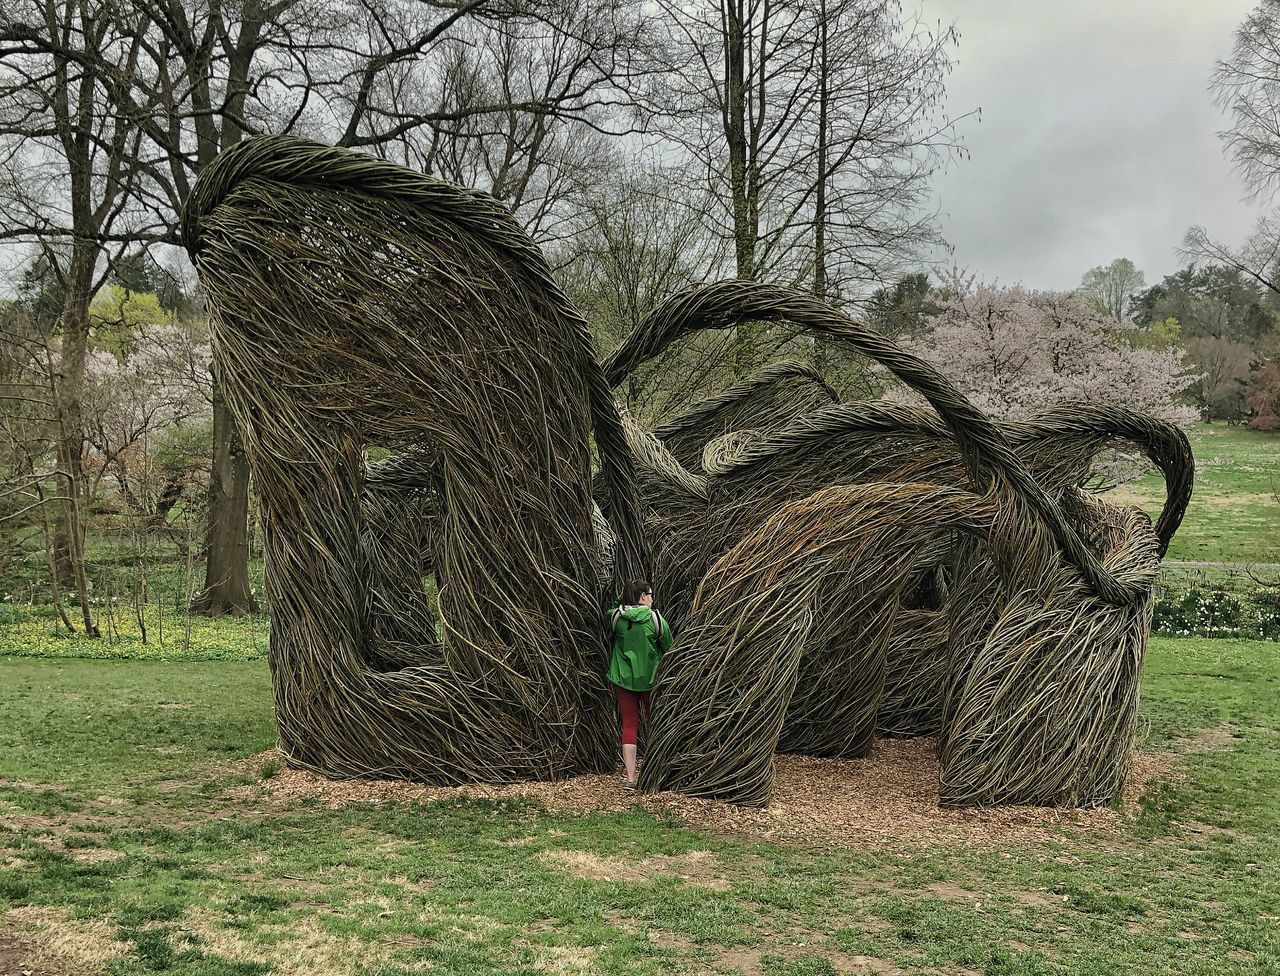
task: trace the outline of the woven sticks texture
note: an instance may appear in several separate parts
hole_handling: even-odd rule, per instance
[[[678,640],[661,672],[641,785],[752,804],[767,803],[777,749],[823,756],[864,755],[878,735],[939,734],[943,803],[1104,803],[1124,780],[1155,571],[1190,497],[1192,464],[1185,436],[1156,420],[1094,406],[1064,406],[1023,424],[993,425],[934,368],[809,296],[753,282],[724,282],[674,297],[599,365],[584,322],[557,286],[540,254],[497,201],[384,162],[294,138],[260,137],[226,152],[198,183],[184,217],[185,239],[215,309],[214,352],[261,498],[272,631],[271,665],[281,743],[290,762],[334,776],[392,776],[443,783],[550,778],[613,766],[616,734],[599,610],[622,577],[654,576]],[[649,433],[619,410],[610,388],[685,334],[748,320],[789,322],[876,359],[923,394],[933,409],[842,403],[808,366],[780,363]],[[1099,502],[1079,489],[1097,452],[1117,440],[1137,445],[1163,470],[1169,491],[1160,522]],[[391,448],[392,458],[368,465],[369,446]],[[424,576],[434,579],[438,606],[423,591]]]

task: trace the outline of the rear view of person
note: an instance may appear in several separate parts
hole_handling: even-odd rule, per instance
[[[621,746],[626,775],[625,788],[635,789],[637,778],[637,737],[640,714],[642,710],[647,721],[650,707],[650,694],[661,657],[670,647],[673,639],[669,625],[653,606],[653,589],[648,582],[636,581],[627,585],[622,602],[608,613],[612,642],[612,654],[608,679],[614,687],[621,715]]]

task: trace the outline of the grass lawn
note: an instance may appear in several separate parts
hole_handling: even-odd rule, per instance
[[[264,803],[260,783],[278,774],[275,764],[249,759],[274,741],[264,662],[0,659],[0,974],[36,941],[47,947],[30,970],[40,976],[166,973],[195,976],[607,973],[738,973],[765,976],[825,976],[836,972],[972,974],[1273,974],[1280,971],[1280,650],[1275,643],[1155,639],[1143,682],[1147,749],[1169,750],[1172,764],[1111,836],[1091,835],[1067,826],[1047,840],[979,846],[920,841],[854,845],[789,843],[691,830],[640,810],[556,815],[529,801],[452,800],[424,805],[365,803],[331,811],[313,799]],[[615,865],[614,881],[583,866]]]
[[[1195,493],[1181,528],[1173,540],[1167,558],[1171,560],[1207,562],[1280,563],[1280,434],[1218,424],[1199,424],[1189,433],[1196,464]],[[1155,517],[1164,501],[1163,479],[1156,473],[1109,492],[1106,499],[1118,503],[1139,505]]]

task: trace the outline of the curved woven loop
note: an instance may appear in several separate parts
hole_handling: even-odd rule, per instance
[[[841,342],[880,363],[927,399],[954,435],[979,493],[988,490],[996,480],[1005,480],[1026,502],[1032,514],[1049,528],[1067,559],[1079,569],[1096,593],[1116,605],[1142,600],[1145,594],[1107,572],[1054,500],[1038,485],[1001,432],[936,369],[876,331],[859,324],[811,296],[791,289],[748,281],[728,281],[692,290],[673,297],[641,323],[604,362],[605,379],[615,385],[641,364],[655,357],[680,337],[698,331],[724,329],[745,321],[785,321]]]
[[[1085,521],[1096,533],[1108,567],[1144,586],[1147,597],[1127,606],[1110,605],[1089,592],[1060,565],[1029,566],[1003,585],[989,571],[987,553],[971,552],[967,577],[950,610],[951,629],[948,689],[939,748],[940,801],[947,806],[984,806],[1008,803],[1096,807],[1117,797],[1127,772],[1136,729],[1141,669],[1150,628],[1154,582],[1159,569],[1158,543],[1148,518],[1139,512],[1084,499]]]
[[[896,593],[915,565],[917,551],[932,539],[960,530],[985,535],[996,516],[996,501],[953,488],[930,484],[865,484],[831,487],[784,506],[718,560],[700,586],[684,636],[661,675],[653,712],[652,733],[641,781],[643,789],[666,789],[753,806],[766,804],[772,787],[773,761],[807,648],[816,640],[844,639],[846,669],[866,677],[858,682],[857,699],[842,703],[843,733],[857,742],[869,734],[883,684],[885,625],[896,607]],[[814,620],[820,614],[845,624],[827,633]],[[915,516],[928,511],[925,522]]]
[[[274,135],[249,138],[219,155],[196,182],[182,212],[181,228],[184,245],[199,270],[206,240],[208,219],[236,188],[257,182],[292,194],[305,220],[305,194],[310,191],[355,194],[442,220],[508,258],[515,275],[549,300],[558,321],[575,332],[586,355],[576,366],[583,374],[606,489],[605,500],[617,538],[617,578],[642,575],[650,561],[645,540],[640,532],[634,469],[613,393],[595,359],[593,342],[586,321],[560,288],[542,254],[504,205],[483,191],[459,187],[393,163],[299,137]],[[233,237],[238,228],[222,228]]]
[[[556,285],[538,251],[496,201],[386,163],[296,139],[252,139],[221,157],[196,186],[183,225],[214,312],[214,356],[260,492],[272,627],[270,660],[281,744],[290,762],[329,774],[497,783],[613,768],[617,745],[600,603],[610,562],[619,576],[657,575],[678,639],[661,675],[643,783],[752,804],[766,802],[778,744],[817,755],[860,755],[880,731],[939,730],[945,802],[1101,802],[1122,779],[1158,555],[1184,512],[1192,475],[1184,437],[1146,418],[1094,408],[1063,408],[1023,425],[994,426],[932,368],[806,295],[731,281],[672,300],[600,367],[583,320]],[[680,453],[621,415],[610,382],[687,331],[750,319],[793,320],[880,360],[928,398],[936,411],[874,404],[831,405],[832,392],[806,367],[781,365],[697,406],[667,430]],[[1158,538],[1143,515],[1091,500],[1078,488],[1095,452],[1113,439],[1132,439],[1163,469],[1168,487]],[[735,432],[698,474],[703,448],[722,431]],[[401,452],[368,465],[370,445]]]
[[[1119,406],[1068,401],[1036,414],[1026,421],[997,424],[1033,476],[1049,491],[1087,479],[1097,453],[1116,440],[1137,446],[1164,476],[1166,498],[1155,526],[1162,558],[1181,523],[1193,493],[1195,464],[1187,434],[1175,425]],[[716,447],[714,476],[722,477],[745,471],[752,466],[775,461],[785,465],[815,442],[852,435],[878,435],[885,438],[916,437],[941,440],[947,432],[937,414],[898,404],[874,401],[830,405],[798,416],[784,427],[750,436],[727,437]]]
[[[1163,473],[1166,496],[1155,529],[1162,559],[1180,525],[1193,493],[1195,465],[1189,441],[1184,431],[1172,424],[1119,406],[1078,402],[1065,402],[1033,415],[1026,423],[1005,425],[1011,442],[1031,466],[1036,466],[1041,453],[1052,457],[1055,464],[1075,464],[1074,472],[1078,478],[1085,477],[1098,451],[1112,440],[1123,440],[1138,446],[1150,461]]]
[[[702,463],[704,451],[712,440],[748,427],[759,434],[783,428],[797,417],[807,412],[839,401],[838,395],[812,366],[794,361],[783,361],[763,368],[719,394],[698,401],[676,417],[658,426],[653,432],[681,463],[691,471],[707,473]]]
[[[611,707],[605,684],[594,534],[590,437],[595,434],[624,575],[646,565],[633,460],[611,391],[603,379],[584,322],[558,289],[538,252],[497,204],[387,163],[297,140],[260,139],[224,154],[202,178],[186,215],[190,247],[215,311],[215,358],[260,491],[272,627],[271,664],[281,742],[291,762],[335,775],[389,775],[440,782],[502,782],[607,768],[612,758]],[[428,452],[366,469],[363,450],[368,443]],[[416,594],[426,567],[440,586],[438,621]],[[416,490],[432,496],[426,520],[404,506]]]

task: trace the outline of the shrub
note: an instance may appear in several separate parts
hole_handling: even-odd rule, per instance
[[[1155,602],[1153,632],[1168,636],[1237,637],[1280,640],[1280,587],[1261,587],[1248,593],[1233,593],[1218,587],[1193,586],[1180,590],[1170,590],[1161,594]]]

